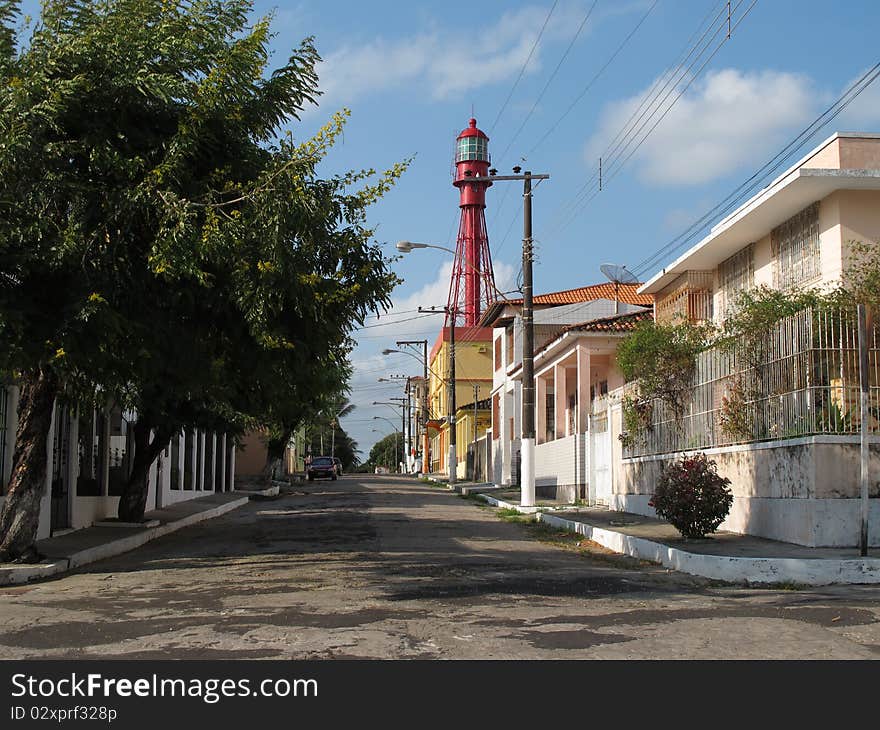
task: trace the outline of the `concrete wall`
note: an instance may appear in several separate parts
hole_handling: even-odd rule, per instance
[[[585,486],[585,473],[584,469],[587,437],[585,434],[573,434],[556,440],[536,445],[535,450],[535,475],[536,497],[551,498],[572,502],[579,496],[579,488]]]
[[[844,547],[857,545],[858,536],[859,447],[857,438],[842,436],[813,436],[791,440],[708,449],[704,452],[717,462],[719,474],[730,479],[735,503],[721,529],[810,546]],[[663,465],[679,454],[622,459],[620,477],[614,484],[613,507],[642,514],[654,515],[647,503]],[[880,484],[876,475],[880,474],[880,439],[871,445],[870,463],[871,482],[872,545],[880,547]]]
[[[266,437],[264,433],[252,431],[244,435],[240,445],[237,449],[235,471],[236,476],[260,476],[266,464],[267,454]]]

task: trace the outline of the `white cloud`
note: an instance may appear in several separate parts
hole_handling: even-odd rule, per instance
[[[546,17],[548,7],[530,6],[504,14],[492,25],[483,28],[473,24],[478,17],[470,14],[454,27],[439,28],[398,39],[378,38],[362,45],[346,45],[327,54],[319,67],[320,83],[324,93],[320,100],[324,107],[346,105],[362,95],[384,91],[407,84],[417,93],[422,90],[428,98],[443,99],[491,84],[514,79],[527,59]],[[527,75],[541,69],[541,48],[562,38],[568,38],[583,17],[584,9],[576,4],[556,10],[525,70]],[[581,37],[587,36],[588,24]]]
[[[811,80],[802,74],[775,71],[743,72],[736,69],[713,71],[692,85],[633,156],[638,176],[648,183],[684,185],[700,184],[729,174],[763,159],[774,152],[792,130],[813,117],[817,99]],[[585,147],[585,157],[592,165],[638,107],[644,92],[631,98],[612,103],[602,113],[597,133],[592,136]],[[674,92],[663,108],[667,107],[674,97]],[[644,128],[645,133],[654,122],[650,122]]]
[[[861,92],[850,105],[843,111],[839,117],[832,122],[833,129],[828,132],[835,131],[862,132],[875,132],[880,131],[880,79],[876,79]],[[844,87],[841,93],[864,75],[864,71],[856,77],[850,80]]]

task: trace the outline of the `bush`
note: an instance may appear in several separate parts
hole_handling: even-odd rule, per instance
[[[700,538],[716,530],[729,512],[733,499],[729,488],[730,480],[717,474],[715,461],[707,458],[705,454],[700,453],[693,456],[684,457],[666,466],[658,479],[655,493],[649,503],[660,517],[668,521],[686,538]]]

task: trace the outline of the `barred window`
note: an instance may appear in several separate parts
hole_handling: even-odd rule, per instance
[[[7,436],[8,390],[4,387],[0,386],[0,494],[4,494],[6,490],[6,458]]]
[[[820,204],[814,203],[772,231],[771,242],[774,259],[774,286],[779,289],[786,289],[818,279],[821,271],[820,258],[818,213]]]
[[[719,267],[720,288],[722,295],[722,316],[728,316],[737,303],[739,294],[752,288],[754,277],[753,250],[755,244],[750,244],[721,263]]]

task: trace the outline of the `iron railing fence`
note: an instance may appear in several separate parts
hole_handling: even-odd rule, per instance
[[[765,335],[754,335],[730,348],[715,346],[698,355],[692,385],[679,401],[683,406],[680,417],[665,401],[653,400],[647,418],[650,425],[639,434],[632,434],[624,454],[631,457],[820,434],[858,434],[860,425],[858,329],[855,308],[804,310],[777,322]],[[869,335],[870,428],[873,433],[880,433],[880,338],[876,325]]]

